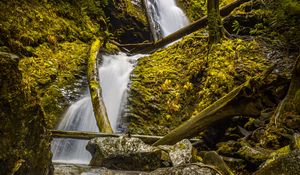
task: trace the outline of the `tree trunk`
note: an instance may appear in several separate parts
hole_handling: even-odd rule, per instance
[[[215,43],[219,43],[224,34],[224,28],[223,30],[222,20],[220,14],[219,4],[219,0],[208,0],[207,3],[208,24],[209,36],[209,43],[211,44]]]
[[[90,55],[88,62],[88,71],[87,75],[88,79],[90,94],[93,106],[94,113],[97,123],[98,129],[99,127],[100,132],[108,133],[112,133],[113,131],[110,124],[107,114],[104,102],[102,96],[102,92],[100,84],[98,69],[97,57],[99,50],[102,45],[100,41],[100,40],[97,39],[91,46]]]

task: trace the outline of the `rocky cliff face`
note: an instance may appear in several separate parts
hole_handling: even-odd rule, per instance
[[[113,38],[123,42],[140,41],[145,40],[149,37],[144,14],[141,9],[131,4],[131,0],[82,0],[58,1],[50,0],[46,1],[30,0],[23,1],[0,1],[0,8],[0,62],[0,87],[1,91],[0,100],[0,150],[0,174],[22,174],[38,175],[51,173],[50,136],[47,129],[54,127],[57,120],[67,105],[78,97],[80,90],[86,83],[84,79],[86,72],[86,63],[91,43],[95,37],[102,39],[105,37],[109,39]],[[116,47],[108,43],[107,51],[116,51]]]
[[[49,151],[50,147],[50,140],[49,133],[46,129],[45,115],[37,99],[34,92],[27,91],[22,81],[22,75],[18,68],[18,64],[20,59],[18,56],[8,53],[0,52],[0,64],[1,72],[0,79],[1,83],[0,88],[1,92],[0,99],[0,117],[1,123],[0,134],[1,138],[0,147],[1,151],[0,158],[0,174],[49,174],[51,171],[51,155]]]

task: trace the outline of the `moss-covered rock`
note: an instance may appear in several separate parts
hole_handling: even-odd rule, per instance
[[[181,6],[186,13],[186,14],[192,22],[193,21],[197,20],[201,18],[207,14],[207,4],[206,6],[207,1],[205,0],[178,0],[179,5]],[[230,3],[234,1],[235,0],[220,0],[220,7],[221,7]]]
[[[47,174],[51,172],[51,155],[49,151],[50,147],[50,141],[49,132],[46,130],[45,115],[36,96],[34,91],[29,91],[26,88],[26,83],[22,81],[22,75],[18,68],[19,57],[15,55],[0,52],[0,67],[1,71],[0,78],[0,89],[1,93],[0,98],[0,119],[1,123],[0,128],[0,134],[1,138],[0,143],[1,154],[0,155],[0,174],[31,174],[35,175],[42,174]]]
[[[207,39],[202,32],[198,32],[185,38],[173,45],[165,49],[161,49],[150,56],[139,59],[137,67],[133,71],[131,90],[129,97],[129,111],[127,114],[131,123],[129,130],[134,133],[145,134],[163,135],[183,122],[199,112],[240,84],[250,77],[258,74],[262,72],[266,66],[266,61],[258,42],[254,40],[244,41],[240,39],[232,40],[225,40],[220,44],[213,45],[210,51],[206,45]]]
[[[143,42],[150,39],[150,29],[148,25],[145,13],[143,7],[137,4],[133,4],[131,0],[109,0],[107,5],[104,9],[105,14],[109,21],[108,27],[113,34],[116,40],[122,43],[138,43]]]
[[[298,175],[300,171],[300,150],[298,149],[296,150],[295,150],[286,155],[282,156],[281,156],[271,163],[254,173],[256,175],[277,175],[281,174],[288,175]]]
[[[299,45],[300,29],[299,21],[300,7],[300,3],[295,0],[280,0],[276,1],[272,0],[263,1],[259,0],[254,0],[246,3],[235,9],[229,16],[224,19],[224,26],[229,32],[233,34],[244,35],[261,36],[269,43],[277,47],[287,47],[291,50],[296,50],[297,45]]]
[[[0,153],[0,174],[11,174],[13,169],[19,174],[48,174],[51,166],[50,143],[50,135],[46,129],[53,128],[68,103],[78,98],[82,87],[87,85],[84,80],[86,73],[86,63],[91,42],[95,37],[111,39],[115,37],[124,42],[130,42],[131,40],[142,41],[148,38],[145,16],[142,10],[132,4],[130,0],[69,0],[65,1],[47,0],[43,1],[33,0],[26,0],[22,1],[0,1],[0,51],[10,52],[19,55],[21,59],[10,61],[6,57],[0,59],[1,73],[1,81],[0,85],[1,89],[0,111],[1,121],[0,127],[1,141],[1,150],[5,150]],[[108,52],[117,50],[113,45],[108,43]]]

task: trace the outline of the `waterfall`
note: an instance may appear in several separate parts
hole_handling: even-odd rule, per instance
[[[124,99],[129,81],[130,72],[133,70],[135,61],[143,55],[126,56],[128,55],[122,53],[115,55],[103,56],[102,64],[99,70],[100,80],[104,102],[107,110],[108,116],[114,132],[118,132],[117,128],[122,108],[125,102]],[[164,37],[174,32],[188,24],[188,20],[180,8],[176,6],[175,0],[149,0],[148,2],[149,12],[156,30],[157,36]],[[96,124],[91,100],[88,90],[83,97],[69,107],[58,127],[59,130],[82,131],[92,131],[97,132],[99,131]],[[52,143],[53,161],[58,162],[80,164],[88,164],[91,158],[90,153],[85,148],[88,141],[71,139],[54,139]]]
[[[189,20],[188,19],[181,9],[176,5],[176,1],[174,0],[148,0],[147,2],[148,10],[150,14],[152,22],[156,31],[156,34],[154,34],[154,38],[157,40],[167,36],[175,32],[181,28],[189,24]]]
[[[138,58],[143,55],[128,56],[121,52],[120,54],[116,55],[103,56],[102,64],[99,69],[100,81],[102,88],[102,93],[105,105],[106,105],[108,116],[114,132],[117,132],[118,119],[123,105],[123,97],[126,92],[129,80],[130,72],[133,70],[134,64]],[[88,91],[83,97],[69,107],[58,127],[59,130],[82,131],[90,131],[99,132],[95,119],[91,99]],[[52,143],[53,161],[58,162],[80,164],[88,164],[91,158],[90,153],[85,148],[88,141],[71,139],[54,139]]]

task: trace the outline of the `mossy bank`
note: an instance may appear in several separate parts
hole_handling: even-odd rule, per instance
[[[1,139],[0,150],[0,174],[51,174],[50,134],[47,129],[53,128],[67,105],[78,97],[82,88],[87,86],[85,80],[88,54],[90,49],[90,45],[95,38],[108,40],[113,39],[121,42],[144,41],[150,38],[144,14],[140,7],[134,5],[128,0],[75,0],[62,1],[58,0],[32,1],[26,0],[24,1],[16,1],[0,2],[0,49],[1,53],[0,62],[1,69],[0,84],[1,93],[0,132]],[[108,51],[114,48],[111,44],[107,44]]]

